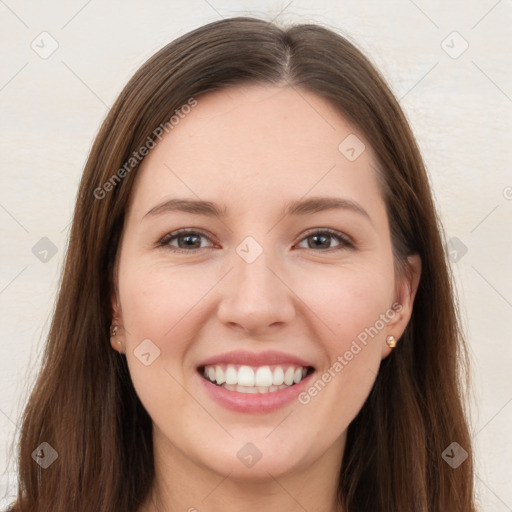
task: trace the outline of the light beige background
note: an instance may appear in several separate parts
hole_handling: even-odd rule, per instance
[[[36,1],[0,0],[0,93],[1,125],[0,218],[1,226],[0,279],[1,335],[0,354],[0,507],[4,507],[15,493],[15,457],[10,448],[28,391],[40,361],[64,255],[77,186],[92,140],[115,98],[134,71],[159,48],[176,37],[207,22],[234,15],[254,15],[283,22],[318,22],[336,29],[356,42],[371,58],[386,77],[409,118],[426,161],[445,228],[460,293],[463,318],[470,342],[474,387],[471,423],[477,458],[476,482],[480,507],[487,512],[512,511],[512,435],[511,323],[512,313],[512,171],[511,167],[512,83],[512,51],[510,43],[512,8],[511,0],[457,1],[452,2],[399,0],[387,1],[325,0],[259,1],[193,0],[185,2],[157,0],[151,2],[108,0]],[[57,252],[41,253],[42,237],[48,237]]]

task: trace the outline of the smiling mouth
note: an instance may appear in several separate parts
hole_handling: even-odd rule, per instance
[[[297,384],[314,372],[314,368],[311,365],[306,367],[292,364],[284,365],[271,365],[255,367],[245,365],[226,364],[199,366],[198,371],[202,378],[215,385],[230,391],[241,393],[263,394],[274,392],[291,387]]]

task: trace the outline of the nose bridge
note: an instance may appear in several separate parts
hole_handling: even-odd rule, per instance
[[[237,249],[237,255],[235,267],[239,285],[244,283],[246,287],[253,291],[260,289],[264,292],[269,286],[271,287],[276,284],[275,282],[276,277],[271,273],[269,269],[272,265],[272,260],[276,260],[272,254],[272,250],[262,248],[258,255],[257,249],[249,243],[243,242]]]
[[[236,323],[248,329],[264,328],[278,322],[288,322],[293,314],[293,304],[290,297],[291,293],[279,277],[279,270],[278,255],[270,248],[265,247],[254,237],[248,236],[237,246],[232,258],[232,272],[230,272],[229,283],[219,308],[219,317],[225,322]],[[266,240],[270,239],[267,235]]]
[[[275,251],[268,247],[268,235],[265,241],[265,247],[252,236],[248,236],[236,247],[236,257],[233,258],[235,267],[234,272],[234,278],[236,281],[236,287],[238,292],[244,295],[246,300],[251,302],[262,298],[268,304],[276,295],[281,294],[280,287],[280,282],[270,268],[277,267]]]

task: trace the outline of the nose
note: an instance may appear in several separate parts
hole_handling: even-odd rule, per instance
[[[246,261],[236,253],[233,258],[233,268],[223,281],[220,302],[217,315],[220,321],[233,328],[253,334],[263,334],[270,332],[291,322],[294,318],[296,309],[294,305],[296,298],[289,284],[286,283],[286,275],[280,266],[276,264],[276,259],[271,257],[265,249],[256,260],[250,263]]]

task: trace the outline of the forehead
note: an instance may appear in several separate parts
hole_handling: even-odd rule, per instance
[[[146,209],[169,196],[175,196],[207,199],[214,198],[216,202],[244,209],[273,202],[279,209],[285,201],[309,195],[347,195],[356,200],[376,200],[380,196],[374,169],[376,165],[372,150],[358,130],[328,102],[312,92],[289,87],[251,85],[224,89],[206,94],[197,98],[197,103],[150,152],[143,161],[138,172],[131,203],[134,209]],[[347,144],[362,153],[355,159],[351,153],[346,154]]]

